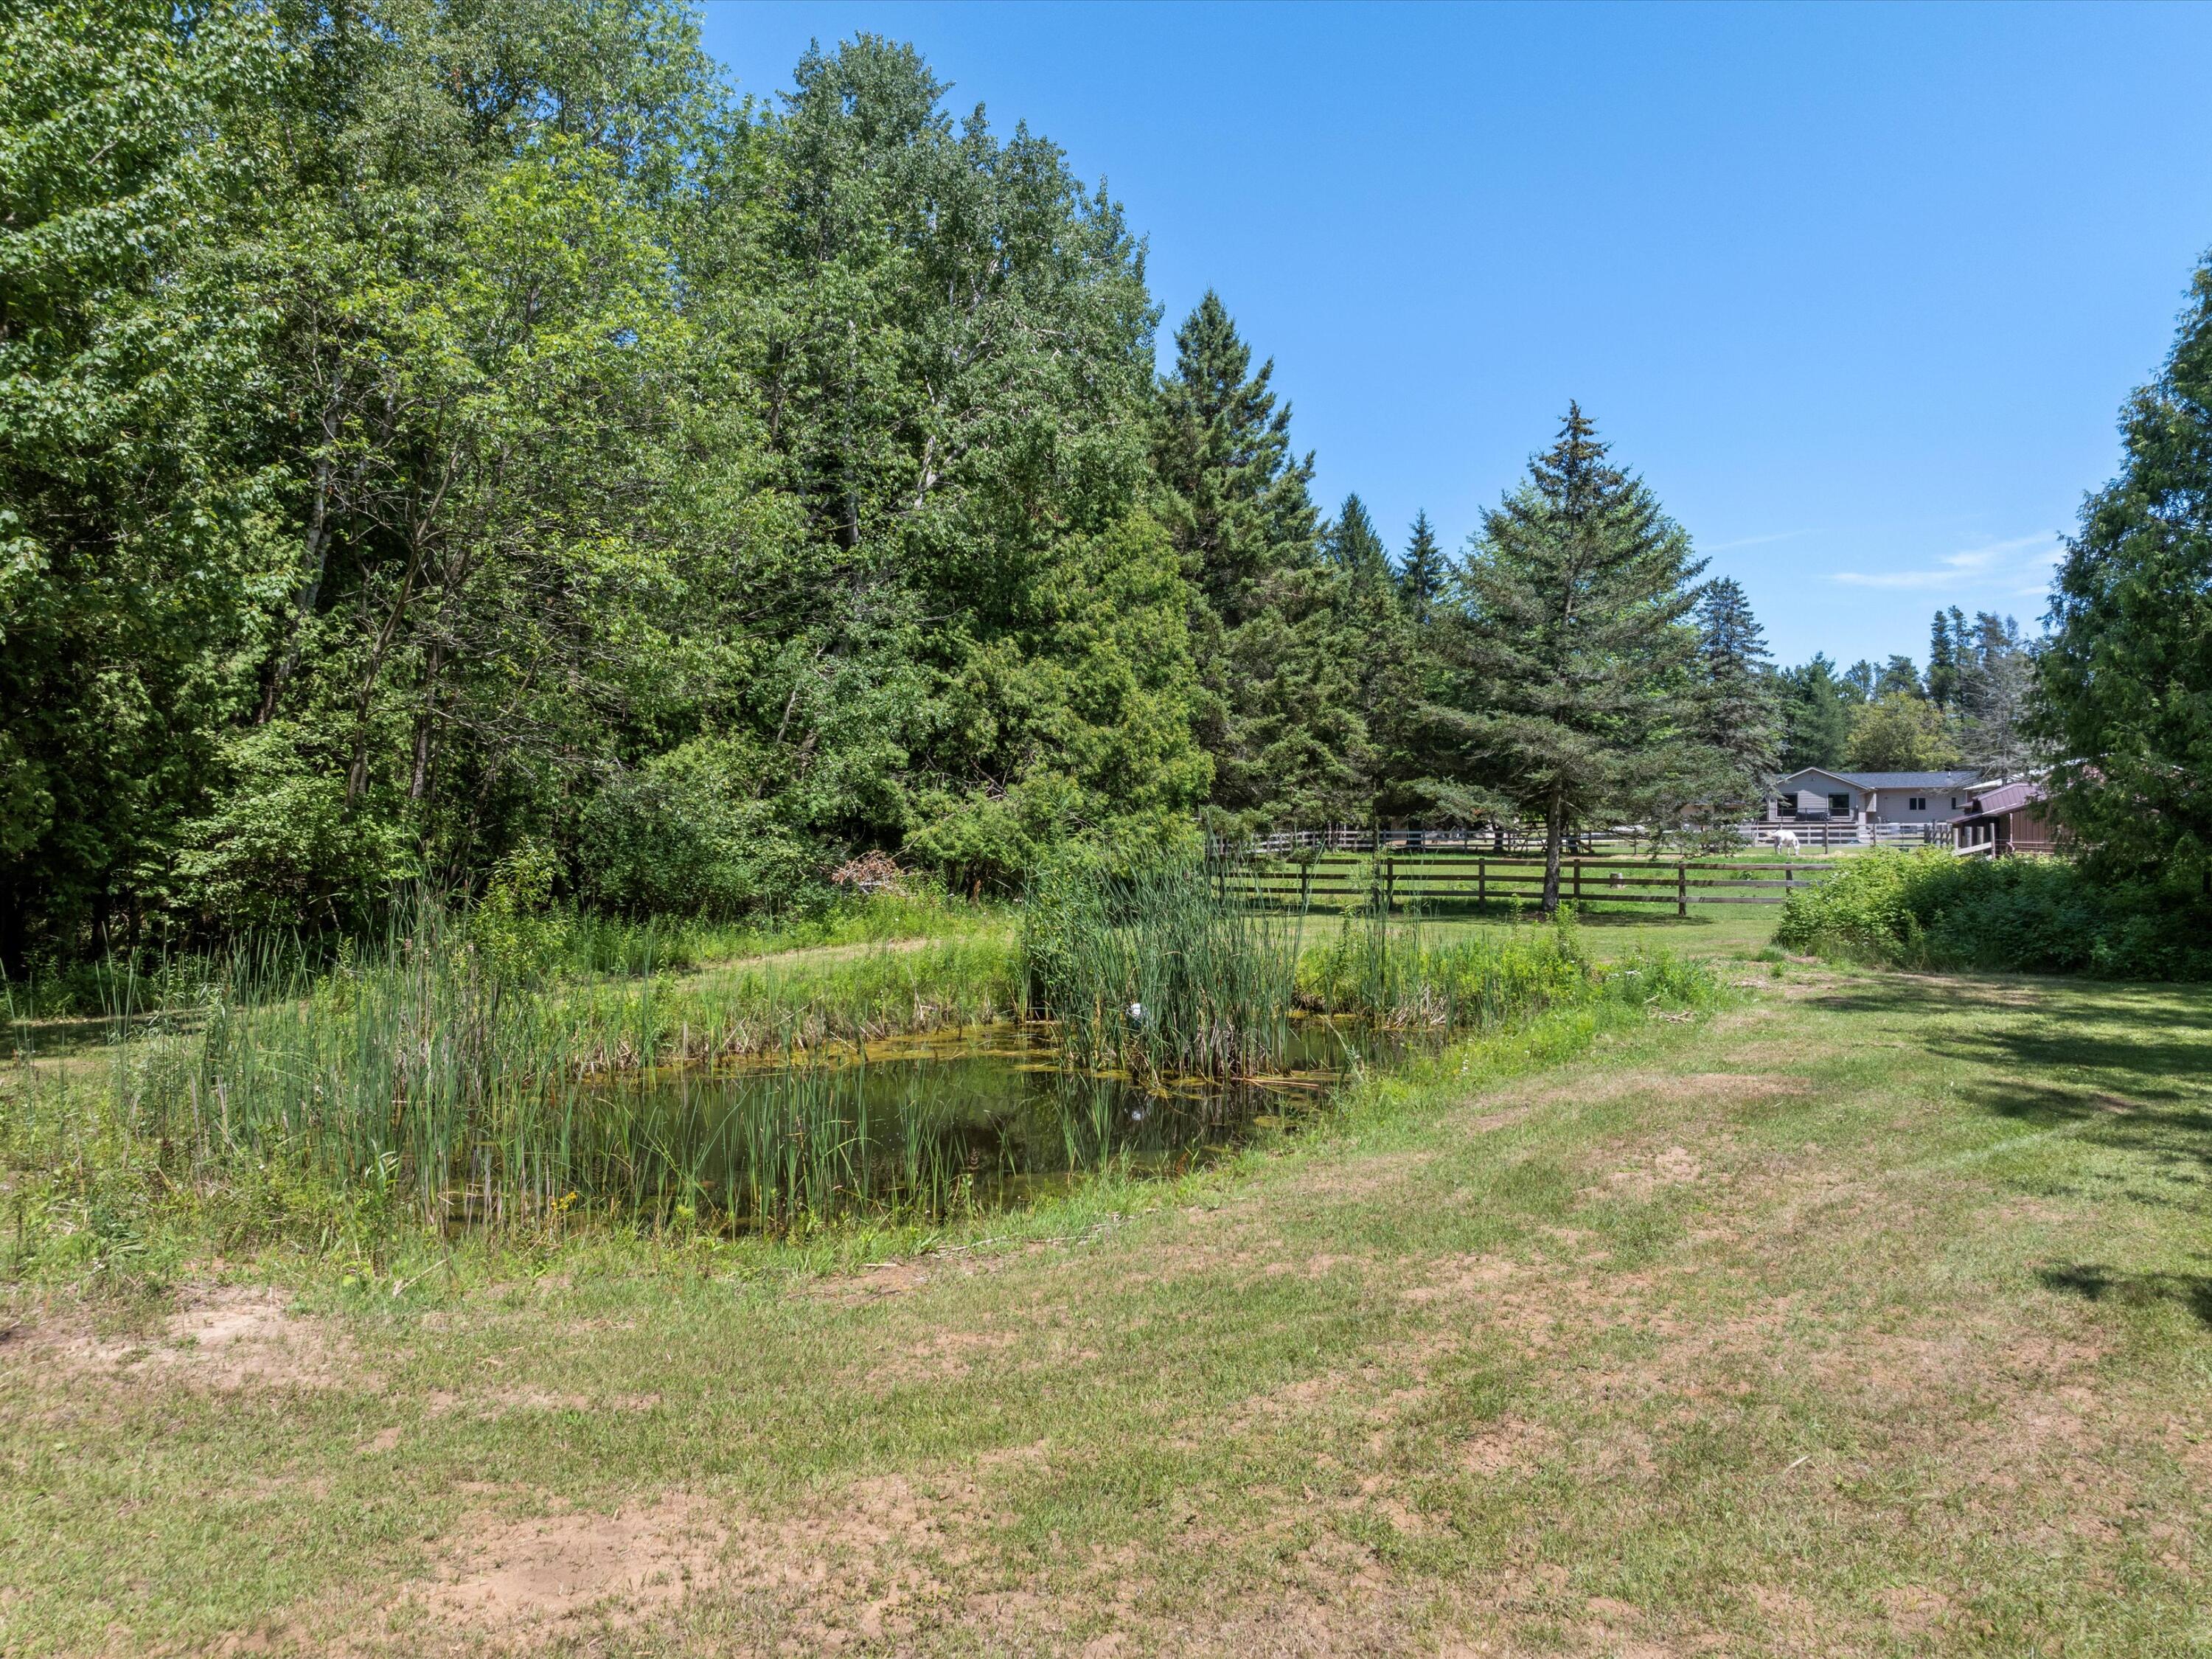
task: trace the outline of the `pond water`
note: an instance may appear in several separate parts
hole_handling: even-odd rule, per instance
[[[1173,1172],[1261,1128],[1288,1127],[1313,1113],[1351,1071],[1400,1058],[1405,1040],[1316,1019],[1297,1021],[1284,1072],[1230,1082],[1188,1078],[1148,1088],[1119,1074],[1081,1074],[1066,1067],[1051,1027],[1012,1024],[817,1051],[771,1061],[665,1067],[609,1080],[594,1113],[622,1120],[624,1144],[654,1169],[643,1184],[729,1229],[787,1225],[799,1219],[868,1209],[927,1217],[1026,1203],[1108,1167],[1142,1175]]]

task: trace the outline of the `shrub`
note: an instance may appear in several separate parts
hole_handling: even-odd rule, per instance
[[[1783,946],[1911,966],[2172,980],[2212,979],[2212,915],[2196,897],[2150,883],[2100,882],[2072,863],[2047,859],[1961,859],[1939,848],[1909,852],[1876,851],[1844,860],[1829,880],[1789,900],[1775,939]]]

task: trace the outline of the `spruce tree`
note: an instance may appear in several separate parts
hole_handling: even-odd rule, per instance
[[[2034,655],[2021,638],[2015,618],[1978,611],[1966,647],[1960,653],[1960,744],[1966,760],[1991,779],[2016,777],[2028,769],[2033,749],[2023,730],[2033,677]]]
[[[1289,441],[1290,404],[1277,404],[1272,388],[1273,361],[1251,372],[1251,353],[1217,294],[1210,289],[1176,333],[1177,366],[1161,386],[1155,468],[1170,495],[1170,527],[1189,579],[1214,621],[1225,629],[1239,626],[1269,604],[1275,580],[1284,571],[1311,563],[1316,550],[1317,516],[1310,495],[1313,458],[1294,456]]]
[[[1784,738],[1780,765],[1785,773],[1812,766],[1832,769],[1844,763],[1856,702],[1825,653],[1816,653],[1808,663],[1782,672]]]
[[[1345,582],[1334,559],[1326,556],[1309,489],[1313,460],[1291,451],[1288,404],[1279,405],[1271,387],[1273,362],[1252,371],[1251,355],[1218,295],[1209,291],[1177,332],[1177,367],[1159,386],[1154,456],[1165,520],[1191,590],[1189,632],[1200,684],[1193,725],[1213,761],[1212,817],[1224,829],[1341,820],[1364,815],[1372,760],[1360,705],[1359,663],[1340,637]]]
[[[1387,552],[1359,496],[1355,493],[1347,495],[1334,522],[1330,526],[1324,541],[1332,562],[1348,581],[1360,585],[1389,583],[1389,573]]]
[[[1874,699],[1896,695],[1924,697],[1927,694],[1916,665],[1909,656],[1894,654],[1888,658],[1873,687],[1871,695]]]
[[[1446,562],[1425,510],[1421,510],[1411,527],[1408,543],[1398,571],[1400,597],[1407,616],[1417,629],[1426,627],[1445,583]]]
[[[1765,637],[1741,585],[1730,577],[1707,583],[1697,599],[1698,643],[1693,736],[1708,757],[1702,794],[1707,806],[1723,821],[1746,817],[1761,799],[1776,772],[1781,742],[1778,688]]]
[[[1549,915],[1558,906],[1559,854],[1567,830],[1638,796],[1669,764],[1686,713],[1682,692],[1697,647],[1696,630],[1686,625],[1702,562],[1693,560],[1688,535],[1664,514],[1643,481],[1608,464],[1607,448],[1577,405],[1571,405],[1554,446],[1532,460],[1528,482],[1488,514],[1461,572],[1447,698],[1432,709],[1459,782],[1488,788],[1543,824],[1547,857],[1541,908]]]
[[[1925,678],[1928,696],[1940,709],[1948,712],[1957,701],[1959,684],[1959,656],[1950,618],[1956,610],[1948,615],[1942,609],[1934,613],[1931,625],[1929,662]]]

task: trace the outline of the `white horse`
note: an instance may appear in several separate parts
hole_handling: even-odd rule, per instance
[[[1799,840],[1795,831],[1790,830],[1781,830],[1774,833],[1773,844],[1778,853],[1796,854],[1799,849]]]

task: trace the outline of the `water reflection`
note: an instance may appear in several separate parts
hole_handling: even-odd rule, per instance
[[[1072,1073],[1049,1027],[1010,1024],[720,1066],[667,1067],[610,1082],[599,1109],[625,1124],[624,1141],[653,1167],[633,1171],[641,1184],[732,1228],[789,1225],[798,1220],[866,1209],[930,1217],[1027,1202],[1091,1172],[1172,1173],[1260,1128],[1291,1128],[1317,1109],[1349,1072],[1402,1054],[1405,1041],[1316,1019],[1299,1022],[1284,1072],[1226,1083],[1193,1077],[1146,1089],[1121,1075]]]

